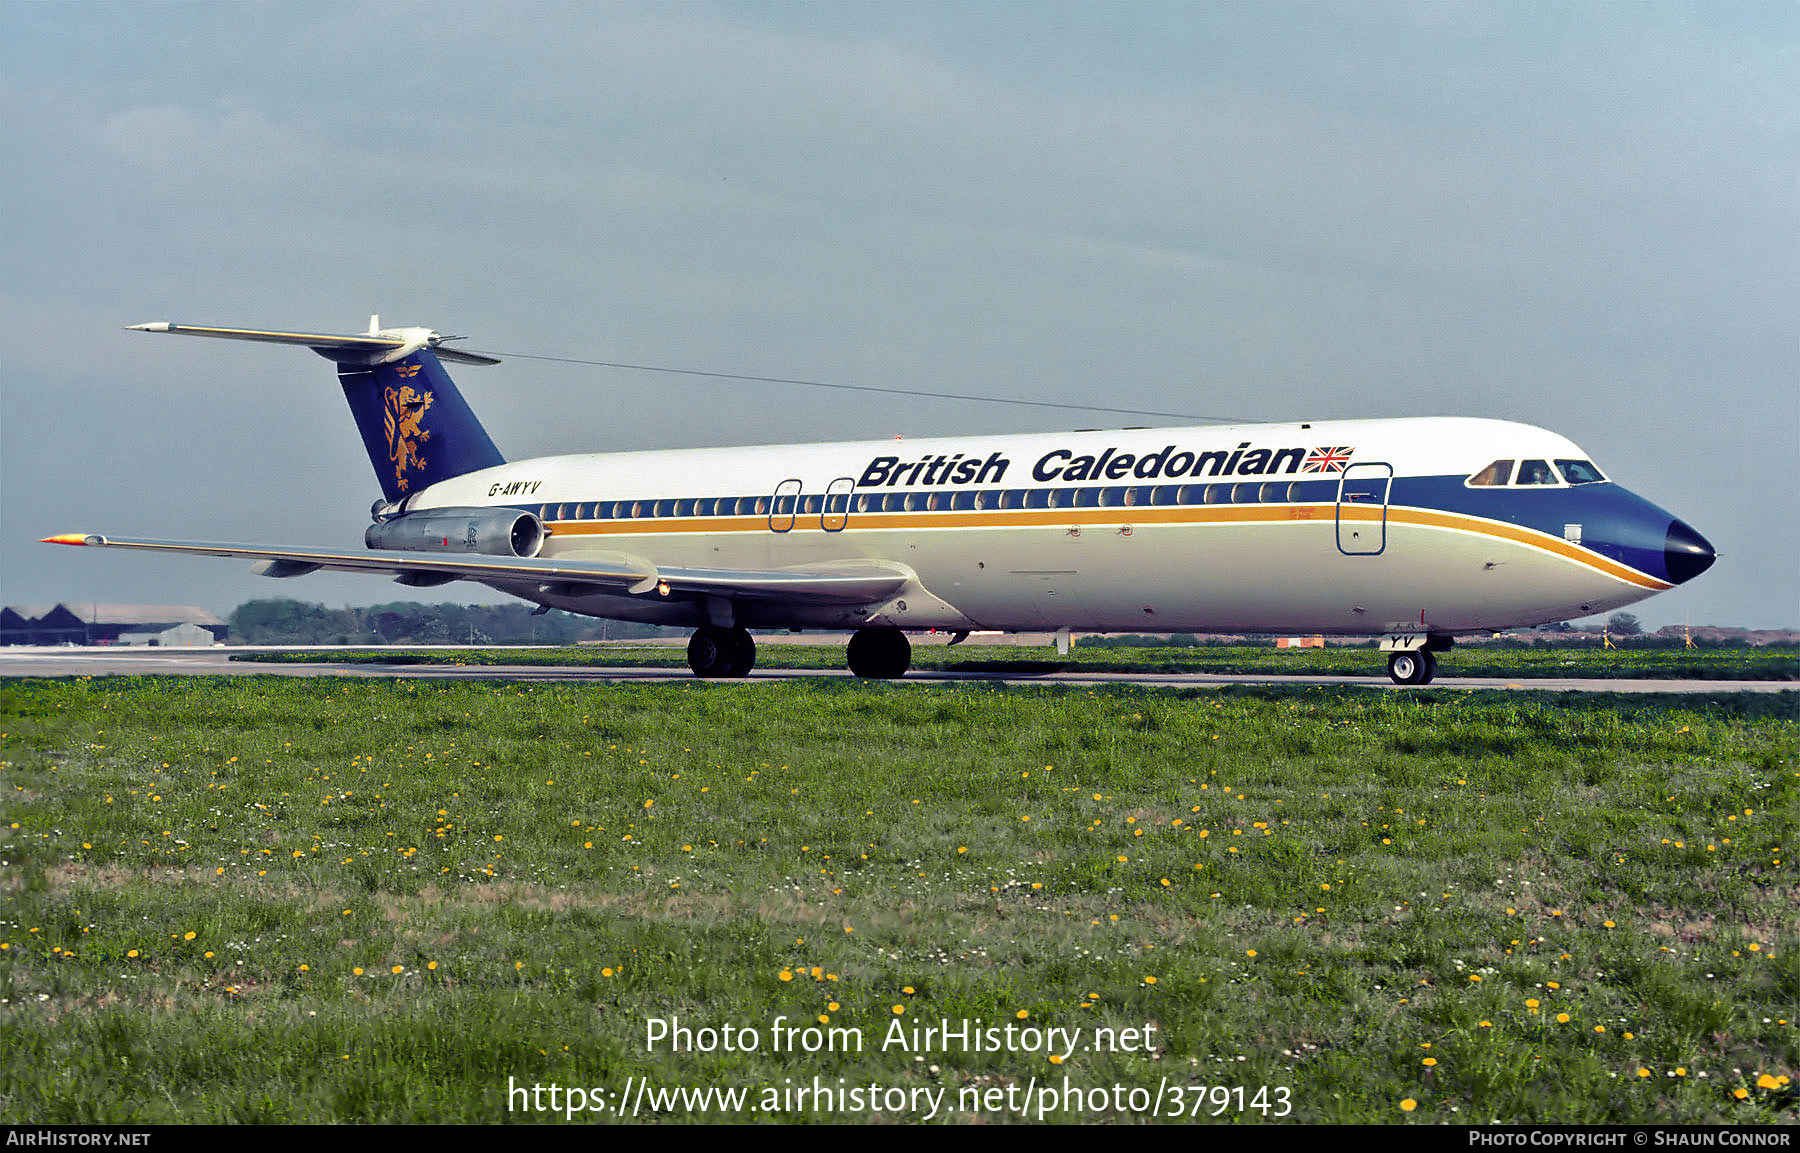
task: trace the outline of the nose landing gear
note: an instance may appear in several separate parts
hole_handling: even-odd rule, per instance
[[[1380,643],[1381,649],[1388,653],[1388,674],[1397,685],[1418,686],[1429,684],[1436,677],[1438,665],[1436,653],[1452,648],[1456,642],[1453,635],[1441,633],[1393,633],[1382,636]]]
[[[1389,657],[1388,670],[1390,678],[1398,685],[1426,685],[1433,680],[1437,671],[1437,661],[1434,653],[1428,650],[1393,652]]]

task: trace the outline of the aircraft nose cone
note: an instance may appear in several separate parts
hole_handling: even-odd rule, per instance
[[[1665,544],[1665,564],[1669,579],[1678,584],[1691,580],[1707,570],[1715,562],[1717,554],[1709,542],[1684,522],[1673,519],[1668,529]]]

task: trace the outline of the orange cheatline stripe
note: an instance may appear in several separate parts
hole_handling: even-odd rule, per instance
[[[860,530],[951,529],[1118,525],[1188,524],[1238,524],[1337,520],[1337,506],[1326,503],[1307,505],[1278,504],[1199,507],[1127,506],[1009,510],[921,511],[894,513],[848,513],[849,523]],[[1401,506],[1387,506],[1388,521],[1495,537],[1549,552],[1625,582],[1655,591],[1675,586],[1555,536],[1520,526],[1440,511]],[[624,536],[678,533],[722,533],[771,532],[766,515],[545,523],[558,536]],[[1342,520],[1377,523],[1381,518],[1381,508],[1349,505],[1342,508]],[[824,533],[815,514],[795,516],[792,531]]]

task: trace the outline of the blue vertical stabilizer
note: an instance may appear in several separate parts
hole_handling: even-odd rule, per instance
[[[505,462],[432,350],[422,349],[392,363],[371,366],[339,364],[340,381],[386,498],[393,502],[440,481]]]

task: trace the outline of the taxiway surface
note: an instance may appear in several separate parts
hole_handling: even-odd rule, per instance
[[[664,667],[437,665],[330,662],[296,664],[232,661],[232,654],[256,651],[292,651],[288,649],[226,648],[47,648],[16,646],[0,650],[0,678],[142,675],[265,675],[309,677],[334,676],[556,682],[649,682],[693,679],[690,671],[677,663]],[[1197,688],[1244,684],[1361,686],[1398,689],[1384,676],[1306,676],[1238,674],[1131,674],[1073,669],[1030,675],[914,670],[904,680],[922,682],[988,681],[1059,684],[1121,684]],[[1800,691],[1800,685],[1790,681],[1673,679],[1460,677],[1447,667],[1430,688],[1686,694]],[[846,670],[757,669],[749,681],[851,676]]]

